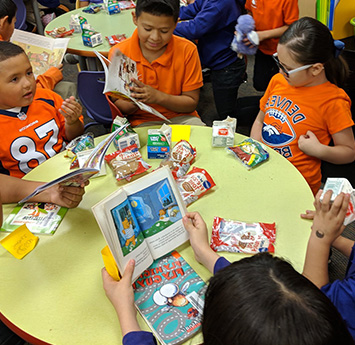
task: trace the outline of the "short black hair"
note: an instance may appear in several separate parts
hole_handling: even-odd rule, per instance
[[[137,0],[136,5],[135,13],[137,18],[141,15],[142,11],[152,15],[161,16],[169,16],[173,17],[173,18],[176,23],[179,17],[180,5],[180,0]]]
[[[25,54],[27,56],[25,53],[25,52],[21,47],[10,42],[4,41],[0,41],[0,62],[2,62],[10,58],[15,57],[21,54]]]
[[[16,4],[11,0],[1,0],[0,3],[0,19],[6,17],[4,16],[8,16],[8,21],[10,24],[15,16],[16,16],[17,8]]]
[[[206,294],[202,325],[204,345],[300,345],[344,345],[355,343],[338,311],[328,298],[312,283],[306,278],[300,274],[287,262],[268,253],[261,253],[251,257],[235,262],[218,272],[210,281]]]

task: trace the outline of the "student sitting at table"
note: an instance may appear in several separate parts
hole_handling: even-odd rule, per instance
[[[347,325],[350,332],[355,340],[355,242],[342,236],[345,226],[343,226],[344,219],[347,213],[350,197],[350,195],[342,193],[336,197],[332,204],[331,199],[332,191],[327,191],[324,196],[322,201],[319,199],[322,193],[321,189],[317,194],[314,204],[315,211],[308,210],[306,214],[300,215],[304,218],[313,219],[312,230],[308,244],[304,267],[303,274],[321,290],[333,303],[337,308]],[[329,284],[328,264],[329,254],[331,246],[336,249],[349,258],[346,274],[343,280],[338,279]]]
[[[79,0],[79,8],[86,7],[91,3],[97,4],[98,3],[103,3],[103,0],[92,0],[88,1],[84,0]]]
[[[137,27],[132,36],[111,48],[109,54],[110,60],[117,49],[137,63],[138,74],[141,80],[132,79],[135,85],[130,88],[132,96],[138,100],[148,104],[176,124],[204,125],[195,109],[198,103],[200,89],[203,85],[201,65],[196,47],[193,43],[183,38],[173,35],[179,15],[179,0],[137,0],[135,10],[132,14],[134,23]],[[131,102],[113,99],[115,104],[123,114],[127,116],[132,126],[146,126],[163,123],[155,116],[141,110]]]
[[[345,84],[347,77],[347,68],[346,63],[340,55],[344,45],[339,41],[334,40],[328,28],[317,20],[309,17],[303,17],[290,25],[281,37],[274,58],[281,72],[273,76],[263,97],[260,102],[260,111],[253,125],[251,132],[251,137],[262,142],[281,154],[291,162],[300,172],[306,180],[315,195],[321,186],[321,160],[335,164],[344,164],[353,162],[355,158],[355,142],[352,129],[353,123],[350,107],[351,102],[349,97],[341,87]],[[334,146],[328,146],[332,139]]]
[[[64,100],[52,90],[37,88],[29,60],[22,48],[9,42],[1,41],[0,46],[0,134],[1,138],[0,145],[0,173],[21,177],[38,165],[53,156],[64,148],[65,142],[73,139],[83,133],[84,128],[81,105],[72,97]]]
[[[62,81],[63,77],[62,71],[64,66],[62,64],[57,67],[51,67],[43,74],[38,76],[36,80],[37,87],[53,90],[60,95],[65,99],[72,95],[76,95],[77,92],[75,83],[70,82],[66,81]],[[0,0],[0,41],[9,41],[13,33],[15,27],[17,7],[15,3],[11,0]]]
[[[196,260],[202,264],[211,272],[215,274],[210,280],[206,295],[202,323],[202,331],[205,345],[221,344],[226,345],[326,345],[355,344],[338,311],[326,296],[311,282],[293,269],[289,263],[268,253],[261,253],[230,264],[225,258],[221,257],[210,248],[206,225],[199,213],[188,213],[183,219],[184,226],[189,233],[190,241]],[[131,280],[135,264],[134,260],[130,260],[127,265],[120,281],[116,281],[102,268],[102,275],[105,292],[117,312],[123,337],[123,345],[138,344],[154,345],[156,341],[151,333],[141,331],[136,316],[136,310],[134,306],[134,294]]]

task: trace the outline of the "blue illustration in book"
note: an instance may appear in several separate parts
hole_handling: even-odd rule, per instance
[[[111,210],[112,215],[122,250],[124,256],[139,246],[145,238],[155,235],[169,226],[182,218],[181,213],[174,196],[168,179],[164,179],[148,187],[129,196],[127,200]]]
[[[176,251],[166,256],[157,260],[146,270],[142,274],[133,285],[135,292],[135,302],[141,313],[155,333],[163,342],[170,345],[180,343],[192,336],[200,330],[206,285],[193,269],[189,265]]]

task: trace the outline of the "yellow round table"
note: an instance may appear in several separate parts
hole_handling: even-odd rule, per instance
[[[16,259],[0,245],[0,311],[4,317],[21,330],[42,341],[57,345],[83,344],[116,345],[121,343],[122,339],[118,322],[114,309],[106,297],[102,287],[101,270],[103,263],[100,251],[105,245],[105,241],[91,211],[92,206],[126,182],[116,182],[111,171],[107,166],[107,175],[92,179],[81,204],[75,209],[69,210],[64,219],[53,236],[40,236],[39,242],[34,250],[21,260]],[[200,199],[189,206],[188,211],[199,211],[207,223],[210,233],[214,216],[249,222],[276,222],[276,254],[290,261],[297,271],[301,272],[310,231],[310,222],[300,218],[300,213],[312,208],[313,196],[309,187],[299,172],[282,156],[270,149],[269,161],[249,171],[223,148],[215,148],[211,146],[212,131],[210,127],[193,127],[191,129],[190,143],[197,149],[197,156],[193,166],[206,169],[217,185]],[[42,181],[49,181],[69,171],[69,160],[61,153],[42,164],[28,174],[25,178]],[[210,274],[205,268],[195,261],[190,244],[186,243],[177,249],[204,280],[208,280]],[[155,169],[161,160],[147,160],[147,126],[136,130],[140,137],[142,157]],[[239,260],[247,255],[233,253],[220,253],[231,261]],[[200,333],[185,344],[198,344],[202,342]],[[13,210],[14,204],[4,206],[4,218]],[[139,322],[143,329],[149,330],[144,321],[139,316]],[[236,134],[235,143],[240,142],[245,136]],[[31,339],[32,344],[44,344],[42,342]],[[2,233],[0,239],[7,235]]]

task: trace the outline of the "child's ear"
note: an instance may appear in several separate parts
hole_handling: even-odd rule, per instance
[[[135,11],[132,11],[132,18],[133,22],[137,27],[137,19]]]
[[[314,64],[311,68],[312,74],[314,77],[319,75],[324,69],[324,64],[321,63],[318,63]]]
[[[1,18],[0,19],[0,32],[2,31],[4,27],[4,23],[8,21],[9,16],[5,16]]]

